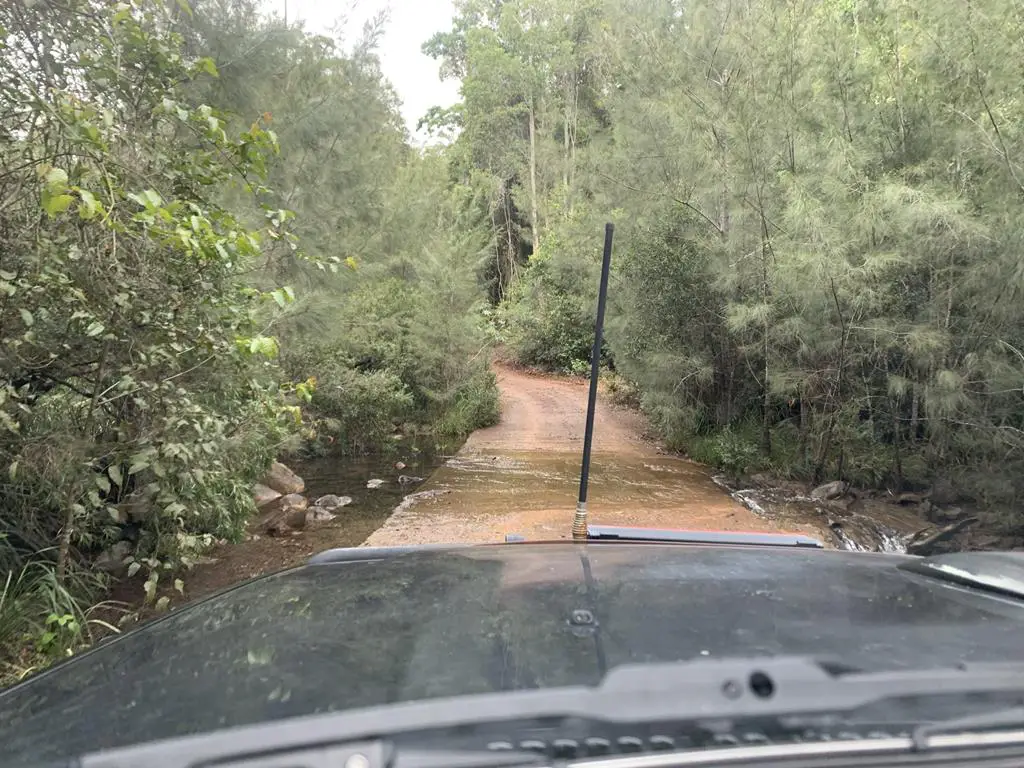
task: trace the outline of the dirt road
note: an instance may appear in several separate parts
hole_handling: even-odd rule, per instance
[[[585,419],[587,391],[584,383],[538,376],[504,367],[497,368],[503,411],[500,424],[474,433],[455,457],[439,470],[366,541],[364,546],[391,546],[409,544],[502,541],[506,533],[518,533],[530,540],[568,539],[576,501]],[[683,459],[662,454],[655,444],[643,438],[644,420],[636,413],[609,405],[606,398],[598,399],[588,509],[591,523],[703,529],[770,531],[777,528],[733,501],[711,479],[706,469]]]

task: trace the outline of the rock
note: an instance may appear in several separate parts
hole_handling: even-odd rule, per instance
[[[941,477],[936,479],[930,492],[929,497],[933,503],[940,506],[951,504],[957,501],[957,494],[952,482],[947,478]]]
[[[385,482],[381,479],[372,479],[367,482],[367,489],[378,489],[382,487]]]
[[[314,506],[322,508],[328,511],[334,511],[342,507],[352,504],[353,500],[350,496],[340,496],[329,494],[320,497],[314,501]]]
[[[928,519],[934,522],[942,524],[947,524],[955,522],[961,519],[965,515],[961,507],[954,507],[942,508],[933,505],[928,515]]]
[[[305,490],[304,480],[282,463],[275,461],[271,466],[264,480],[263,484],[282,494],[298,494]]]
[[[911,555],[926,556],[952,551],[959,549],[949,541],[964,529],[978,521],[977,517],[969,517],[939,529],[925,529],[914,534],[907,543],[906,552]]]
[[[420,477],[404,475],[400,475],[398,478],[398,483],[402,485],[406,485],[415,483],[422,482],[424,478]]]
[[[403,461],[399,461],[395,463],[394,468],[399,471],[403,470],[407,468],[407,466]]]
[[[924,495],[915,493],[902,493],[897,497],[896,502],[897,504],[906,506],[919,505],[923,503],[926,500]]]
[[[253,498],[257,508],[261,509],[280,498],[283,494],[266,485],[258,483],[253,486]]]
[[[262,510],[263,514],[257,526],[265,533],[280,532],[288,528],[303,528],[306,521],[305,512],[308,507],[308,502],[306,498],[298,494],[288,494],[274,501]]]
[[[124,560],[132,554],[132,546],[130,542],[122,540],[115,543],[108,549],[100,553],[94,562],[94,567],[107,573],[121,575],[127,571],[127,565]]]
[[[318,506],[311,506],[305,512],[305,522],[307,525],[319,522],[324,522],[332,520],[337,516],[326,509]]]
[[[821,485],[811,492],[811,498],[820,501],[837,499],[845,495],[848,489],[848,484],[843,481],[835,481]]]

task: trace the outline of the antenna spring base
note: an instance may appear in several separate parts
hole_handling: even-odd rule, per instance
[[[586,540],[588,536],[586,502],[578,502],[575,513],[572,526],[572,531],[573,539],[578,540]]]

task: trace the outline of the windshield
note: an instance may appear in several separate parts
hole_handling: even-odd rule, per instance
[[[113,643],[0,698],[5,755],[67,756],[76,752],[289,717],[444,696],[598,683],[606,671],[619,665],[713,657],[804,654],[833,657],[868,670],[946,666],[968,661],[1024,660],[1024,606],[896,570],[888,557],[773,551],[615,544],[588,546],[592,583],[588,589],[578,549],[566,546],[517,546],[407,555],[388,560],[309,567],[267,578],[210,600]],[[590,612],[592,623],[573,618],[579,610]]]
[[[0,0],[0,730],[0,752],[45,754],[370,705],[592,683],[622,664],[753,655],[823,654],[869,670],[1019,659],[1024,540],[1024,11],[1012,0]],[[301,569],[316,554],[335,549],[501,544],[529,542],[514,554],[491,549]],[[635,549],[657,539],[746,549]],[[1002,551],[1007,558],[935,562],[936,555]],[[575,550],[533,550],[533,543],[593,544],[588,562]],[[820,546],[820,552],[773,552],[786,544]],[[932,564],[899,571],[909,556]]]

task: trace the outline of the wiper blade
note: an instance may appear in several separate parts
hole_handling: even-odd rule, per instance
[[[660,542],[727,545],[792,547],[824,549],[824,545],[818,540],[801,534],[750,532],[659,529],[595,525],[589,525],[586,538],[591,541],[603,541],[612,540],[646,542]]]
[[[989,744],[1024,742],[1024,704],[989,712],[922,725],[914,730],[911,737],[915,748],[920,751],[947,746],[956,746],[962,743],[964,735],[969,735],[971,744],[977,744],[979,735],[988,734],[992,737],[983,740]]]

